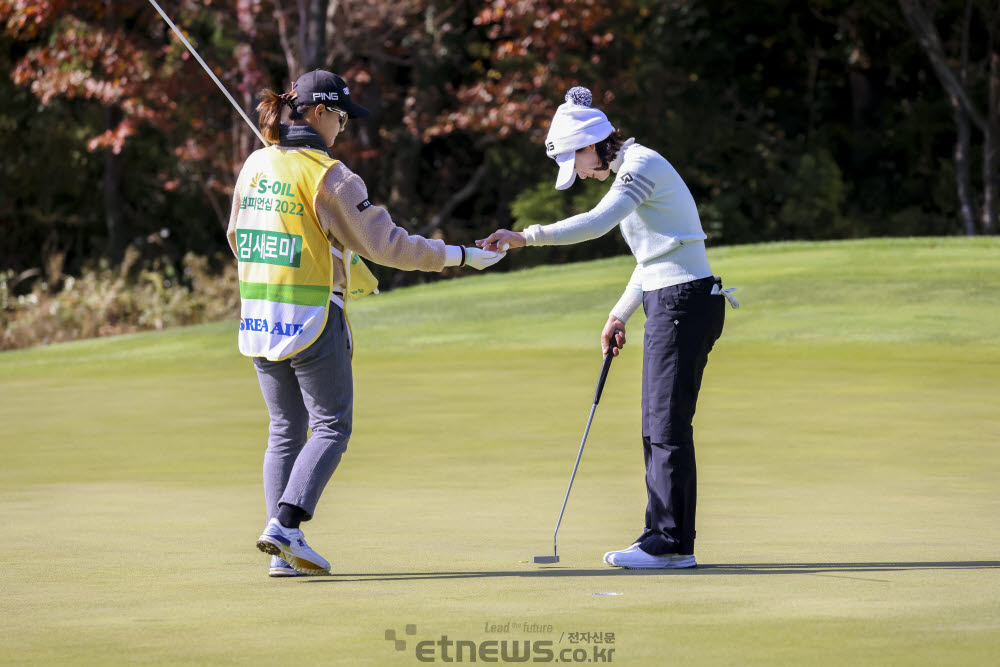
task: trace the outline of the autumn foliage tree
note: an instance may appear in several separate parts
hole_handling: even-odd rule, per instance
[[[194,210],[201,219],[209,210],[217,228],[229,214],[226,199],[237,154],[233,151],[232,112],[219,102],[212,86],[181,44],[171,39],[160,17],[144,1],[50,0],[43,2],[7,0],[0,7],[0,20],[20,57],[13,63],[11,78],[14,84],[26,88],[39,105],[38,122],[48,130],[48,114],[69,109],[78,117],[83,149],[93,157],[83,159],[91,170],[100,155],[101,175],[86,187],[91,196],[72,206],[75,211],[86,205],[104,220],[104,233],[66,239],[66,245],[47,248],[49,256],[75,251],[88,255],[98,250],[116,262],[132,238],[174,226],[165,211],[175,207],[185,214]],[[232,79],[237,62],[227,40],[220,38],[212,21],[226,13],[188,3],[179,18],[195,30],[217,38],[204,40],[205,55],[221,63],[220,71]],[[194,240],[207,250],[216,246],[199,234]],[[94,192],[99,192],[100,207],[92,206]],[[178,202],[197,196],[199,205]],[[56,152],[45,159],[65,159]],[[96,235],[104,242],[90,245]]]
[[[552,221],[593,204],[604,190],[590,182],[563,193],[552,190],[552,165],[541,145],[552,113],[571,85],[587,85],[618,128],[666,155],[691,187],[713,242],[995,230],[996,171],[996,1],[812,0],[808,3],[763,0],[750,4],[721,0],[484,0],[472,2],[425,0],[163,0],[162,4],[244,109],[252,114],[260,88],[287,89],[302,72],[319,66],[342,73],[373,117],[350,125],[335,147],[336,156],[364,177],[375,201],[388,205],[397,222],[418,233],[469,243],[493,227]],[[1,163],[0,221],[5,232],[0,258],[4,266],[45,276],[56,287],[61,276],[104,258],[114,263],[130,244],[147,260],[177,264],[187,250],[229,262],[222,227],[228,218],[235,172],[259,142],[146,0],[0,0],[0,91],[9,101],[0,111],[0,148],[11,158]],[[913,30],[913,8],[925,8],[942,46],[932,54]],[[622,250],[611,241],[581,249],[555,251],[550,259],[586,257]],[[967,100],[929,84],[947,70],[965,87]],[[376,269],[389,284],[417,277]],[[979,207],[974,225],[964,211]]]

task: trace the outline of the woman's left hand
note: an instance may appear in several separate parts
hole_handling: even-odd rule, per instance
[[[492,251],[504,252],[511,248],[520,248],[526,246],[526,239],[523,232],[516,232],[504,229],[499,229],[485,239],[476,241],[475,244],[479,247],[485,250]]]

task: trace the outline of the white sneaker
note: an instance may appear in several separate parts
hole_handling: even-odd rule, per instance
[[[270,561],[269,572],[269,577],[290,577],[301,576],[289,563],[278,556],[272,556]]]
[[[639,547],[639,542],[635,542],[627,548],[622,550],[616,551],[612,551],[605,553],[603,559],[606,564],[613,565],[611,557],[617,554],[623,554],[627,552],[633,551]]]
[[[257,541],[257,548],[263,552],[273,556],[277,556],[286,561],[295,571],[307,574],[328,574],[330,569],[330,563],[307,545],[305,541],[303,532],[299,529],[286,528],[276,518],[272,518],[267,525],[264,532]]]
[[[605,560],[609,565],[631,569],[680,569],[698,567],[694,555],[669,554],[658,556],[651,555],[637,547],[621,551],[606,553]]]

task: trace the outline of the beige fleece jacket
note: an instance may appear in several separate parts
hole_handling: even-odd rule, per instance
[[[442,271],[445,263],[445,244],[442,240],[430,239],[411,234],[395,224],[386,209],[371,204],[366,186],[362,179],[339,161],[327,171],[316,194],[315,209],[321,226],[333,246],[342,252],[346,248],[375,263],[405,270]],[[231,248],[236,256],[236,227],[240,204],[240,192],[235,192],[227,234]],[[334,260],[334,290],[343,292],[346,282],[343,262]]]

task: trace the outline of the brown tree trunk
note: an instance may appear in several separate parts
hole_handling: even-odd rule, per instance
[[[987,208],[995,209],[995,177],[992,172],[994,162],[991,156],[995,149],[991,147],[997,135],[990,128],[991,99],[988,103],[987,113],[983,114],[976,107],[969,95],[966,78],[968,38],[968,29],[971,18],[972,0],[967,1],[964,19],[962,39],[962,66],[958,75],[952,70],[939,34],[928,11],[919,0],[899,0],[900,7],[918,42],[931,62],[932,67],[951,102],[954,112],[957,132],[955,150],[955,163],[957,191],[965,233],[976,234],[972,201],[973,197],[968,164],[970,137],[970,121],[984,133],[984,193],[990,201],[990,207],[984,206],[981,219],[984,233],[988,226],[986,222]],[[995,213],[991,213],[991,222],[995,217]]]
[[[299,0],[300,10],[300,23],[305,29],[300,29],[303,39],[303,58],[306,72],[325,66],[326,50],[326,42],[327,10],[328,0]]]
[[[120,262],[124,254],[123,209],[121,194],[121,186],[123,167],[121,155],[108,147],[105,158],[103,185],[103,200],[107,239],[106,254],[115,265]],[[105,128],[110,131],[117,127],[123,118],[122,110],[115,106],[109,106],[104,109]],[[105,27],[110,30],[114,29],[117,18],[114,13],[112,0],[104,0],[108,10],[105,19]]]
[[[236,46],[237,71],[240,78],[240,84],[234,97],[238,100],[251,119],[255,119],[255,97],[257,90],[255,73],[257,69],[253,53],[253,48],[249,35]],[[234,110],[233,117],[234,137],[233,146],[236,154],[233,160],[235,175],[238,176],[242,163],[250,152],[261,146],[258,139],[253,131]]]
[[[411,136],[403,130],[395,132],[395,142],[390,181],[389,204],[394,209],[407,210],[417,198],[417,185],[420,181],[420,153],[421,145],[419,139]]]
[[[289,80],[294,81],[304,73],[297,37],[297,32],[292,24],[291,11],[286,0],[274,0],[274,14],[280,42],[288,70]]]
[[[329,0],[296,0],[294,10],[289,0],[274,0],[274,14],[278,28],[279,38],[288,69],[289,78],[293,81],[306,72],[325,66],[327,47],[327,19]]]
[[[949,96],[953,109],[957,132],[954,154],[957,194],[959,201],[959,209],[964,231],[967,236],[976,236],[975,216],[970,174],[970,149],[971,133],[969,115],[955,96]],[[967,0],[962,26],[961,49],[961,62],[959,76],[959,82],[964,89],[967,84],[969,35],[974,0]]]
[[[954,153],[956,182],[960,214],[964,231],[967,236],[976,236],[975,214],[972,199],[972,192],[970,176],[970,162],[969,157],[971,129],[968,116],[960,106],[956,104],[953,99],[954,115],[957,131],[957,135]]]
[[[816,97],[816,89],[818,77],[820,56],[820,47],[818,37],[814,41],[814,47],[808,51],[809,75],[808,73],[807,88],[805,100],[808,111],[807,136],[806,142],[807,148],[811,150],[814,145],[816,122],[818,115],[818,107]]]
[[[434,231],[440,230],[441,226],[449,217],[456,207],[476,193],[488,170],[488,159],[484,156],[483,162],[478,166],[464,186],[456,192],[452,194],[441,208],[430,220],[425,229],[421,230],[422,235],[427,235]]]
[[[983,176],[984,198],[981,223],[983,234],[995,234],[997,230],[998,185],[997,162],[997,145],[1000,140],[1000,94],[1000,72],[998,66],[1000,62],[1000,54],[992,50],[990,57],[987,122],[984,134],[983,159]]]
[[[123,169],[123,163],[120,155],[109,148],[106,153],[105,159],[103,185],[103,199],[105,220],[107,232],[107,243],[106,252],[111,261],[116,264],[121,260],[124,252],[123,209],[120,193]],[[122,121],[122,111],[116,107],[107,107],[104,113],[106,129],[114,129]]]
[[[900,7],[917,40],[930,60],[935,73],[948,94],[955,97],[964,108],[973,122],[979,128],[983,130],[986,122],[983,115],[975,106],[970,98],[966,89],[962,86],[949,65],[940,36],[930,16],[919,0],[900,0]]]

